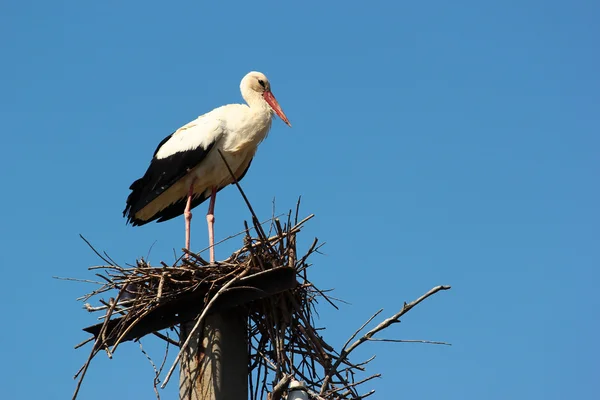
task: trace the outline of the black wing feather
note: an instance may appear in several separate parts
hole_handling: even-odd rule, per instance
[[[184,213],[187,201],[187,199],[182,199],[161,210],[159,213],[158,213],[150,220],[145,222],[150,222],[156,220],[159,222],[163,222],[171,219],[181,215]],[[205,195],[204,193],[192,199],[190,209],[192,209],[199,205],[209,198],[209,195]],[[238,182],[242,180],[245,176],[249,169],[252,162],[251,159],[247,167],[237,180]],[[222,190],[225,186],[217,188],[217,193]]]
[[[195,149],[176,153],[166,158],[157,159],[156,155],[161,146],[165,144],[173,135],[172,133],[162,141],[158,146],[149,167],[143,177],[133,182],[130,187],[132,191],[129,195],[126,202],[126,206],[123,212],[123,216],[127,218],[127,222],[135,226],[139,225],[143,225],[160,217],[158,214],[147,220],[140,220],[135,218],[135,214],[155,199],[195,167],[203,160],[213,147],[215,143],[212,143],[206,148],[199,147]],[[199,204],[206,199],[198,198]],[[174,206],[179,203],[176,203],[166,209]]]

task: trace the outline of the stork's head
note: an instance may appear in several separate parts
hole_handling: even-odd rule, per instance
[[[243,96],[250,106],[257,102],[261,102],[271,108],[286,124],[291,127],[290,123],[271,91],[271,86],[269,81],[265,75],[260,72],[252,71],[243,78],[240,85],[240,89]]]

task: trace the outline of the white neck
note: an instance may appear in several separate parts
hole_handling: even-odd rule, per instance
[[[242,96],[246,102],[253,111],[274,113],[272,109],[264,99],[262,94],[248,88],[244,88],[242,91]]]

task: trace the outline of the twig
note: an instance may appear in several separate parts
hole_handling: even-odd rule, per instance
[[[84,236],[80,234],[81,239],[93,250],[96,255],[100,258],[107,264],[111,264],[111,262],[100,254],[91,244]]]
[[[220,149],[217,149],[221,158],[226,166],[238,190],[242,196],[248,208],[251,213],[253,222],[256,226],[256,231],[260,238],[266,241],[266,235],[260,224],[258,224],[258,220],[255,212],[243,190],[240,185],[235,175],[231,169],[223,154]]]
[[[361,331],[375,318],[384,310],[380,309],[367,320],[363,325],[355,331],[351,337],[346,341],[342,348],[343,349],[345,349],[350,343],[358,334]]]
[[[106,330],[108,323],[109,319],[107,318],[101,329],[99,334],[97,335],[96,340],[88,358],[86,362],[82,368],[75,377],[80,374],[81,374],[76,387],[75,391],[71,400],[75,400],[77,396],[84,378],[89,366],[91,361],[96,354],[99,350],[99,346]],[[113,307],[107,311],[107,315],[111,315],[123,291],[122,289],[118,294],[116,298],[113,303]]]
[[[448,290],[452,287],[449,286],[437,286],[432,289],[417,299],[408,304],[405,303],[402,309],[391,317],[385,320],[364,335],[347,348],[347,344],[343,347],[339,357],[333,365],[327,372],[323,380],[320,392],[323,395],[326,391],[332,376],[337,370],[342,361],[347,358],[348,355],[361,344],[369,340],[375,334],[395,323],[399,322],[399,318],[405,314],[418,304],[439,291]],[[356,332],[353,336],[356,336]]]
[[[273,389],[273,390],[270,394],[269,392],[268,400],[280,400],[282,395],[284,391],[288,388],[289,384],[293,377],[292,375],[284,374],[283,378],[281,379]]]
[[[160,400],[160,395],[158,391],[156,381],[156,377],[159,376],[159,372],[156,366],[151,358],[148,354],[143,348],[141,340],[138,340],[139,346],[142,353],[147,359],[151,365],[155,373],[155,377],[153,381],[154,391],[156,396],[158,400]]]
[[[399,343],[421,343],[425,344],[444,345],[451,346],[451,344],[446,342],[435,341],[421,340],[411,340],[391,339],[387,339],[369,338],[368,341],[388,342]]]
[[[368,377],[360,381],[351,383],[339,388],[334,389],[328,392],[328,394],[330,394],[344,390],[349,388],[353,388],[373,379],[381,377],[381,374],[378,373]]]
[[[91,337],[81,342],[75,346],[74,345],[74,349],[77,349],[94,340],[94,337]]]
[[[75,278],[64,277],[52,276],[53,279],[69,281],[73,281],[85,283],[89,283],[98,285],[102,285],[103,284],[102,282],[90,280]]]
[[[216,246],[224,242],[248,232],[246,229],[243,230],[237,233],[224,238],[219,241],[215,242],[214,246]],[[274,220],[274,219],[279,217],[283,215],[284,214],[279,214],[261,222],[260,225],[263,225]],[[202,253],[210,249],[210,245],[209,247],[204,248],[197,253]],[[250,231],[255,230],[255,228],[251,226]]]

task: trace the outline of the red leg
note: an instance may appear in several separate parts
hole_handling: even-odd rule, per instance
[[[185,247],[189,252],[190,248],[190,241],[191,221],[192,217],[191,208],[191,203],[193,195],[193,188],[194,180],[190,185],[188,193],[188,197],[185,210],[184,212],[186,228],[186,242]],[[186,254],[186,258],[189,258],[189,255]]]
[[[215,262],[214,247],[214,223],[215,219],[214,214],[214,210],[216,198],[217,188],[213,187],[211,192],[211,196],[207,215],[207,219],[209,236],[210,258],[210,262],[213,263]]]

